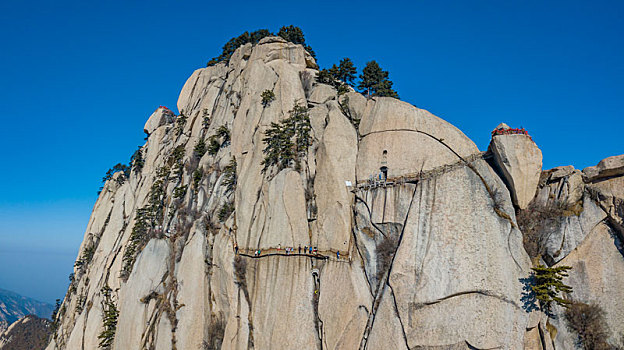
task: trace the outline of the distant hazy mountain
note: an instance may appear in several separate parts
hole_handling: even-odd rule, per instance
[[[46,319],[31,315],[29,315],[14,323],[5,331],[0,333],[0,350],[40,350],[45,349],[50,334],[52,330],[51,326],[52,322]]]
[[[50,304],[32,299],[7,290],[0,289],[0,333],[11,324],[27,315],[32,314],[45,318],[50,318],[54,308],[54,306]]]

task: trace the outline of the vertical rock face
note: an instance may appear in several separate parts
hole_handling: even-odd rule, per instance
[[[181,114],[172,121],[154,114],[145,126],[149,136],[128,176],[118,172],[105,185],[95,205],[79,255],[72,285],[63,303],[58,329],[48,349],[93,349],[108,339],[113,349],[522,349],[546,329],[523,309],[521,278],[529,275],[531,263],[523,247],[510,193],[471,140],[456,128],[428,112],[391,98],[367,99],[353,91],[339,96],[333,88],[317,83],[314,59],[300,46],[275,38],[266,38],[253,47],[250,43],[237,49],[228,62],[195,71],[183,87],[177,104]],[[298,143],[295,158],[281,167],[267,165],[267,131],[284,124],[302,108],[305,116],[299,127],[309,132],[309,142]],[[540,172],[541,153],[538,160],[508,162],[509,174]],[[529,181],[516,181],[523,202],[531,197]],[[503,138],[498,155],[517,152]],[[266,90],[274,91],[275,99],[264,104],[261,95]],[[530,140],[518,139],[518,147],[536,147]],[[106,326],[116,319],[116,329]]]
[[[600,306],[605,313],[605,321],[608,328],[608,342],[617,346],[624,331],[622,317],[624,309],[621,303],[624,271],[624,253],[623,244],[624,232],[621,225],[624,218],[624,177],[601,167],[611,175],[604,177],[591,178],[570,166],[551,169],[542,173],[536,196],[527,209],[521,212],[518,220],[521,227],[526,227],[525,234],[538,248],[528,250],[532,254],[538,254],[548,265],[572,267],[567,278],[564,282],[573,288],[573,293],[567,296],[571,300]],[[556,349],[574,349],[578,336],[569,330],[561,308],[555,308],[554,316],[547,319],[551,344]],[[610,164],[606,160],[598,164]],[[535,226],[526,223],[532,220]],[[534,216],[527,216],[529,212]]]
[[[477,348],[494,348],[498,347],[519,348],[522,343],[528,315],[521,307],[519,281],[529,270],[530,263],[522,248],[520,231],[513,228],[513,219],[508,220],[498,215],[492,208],[495,204],[474,169],[484,178],[488,187],[503,188],[502,184],[481,159],[473,163],[473,168],[462,167],[424,181],[415,189],[404,224],[403,235],[390,272],[389,285],[406,332],[408,348],[447,345],[463,342]],[[507,194],[502,210],[513,215],[513,211]]]
[[[493,153],[495,162],[506,183],[509,187],[514,204],[521,209],[525,209],[533,198],[537,187],[542,167],[542,154],[540,150],[528,135],[519,133],[503,133],[493,135],[490,145],[490,149]],[[495,131],[501,130],[516,130],[510,129],[504,124],[500,124]]]
[[[624,283],[624,264],[622,252],[622,242],[615,231],[608,225],[602,223],[597,226],[579,246],[558,264],[572,266],[572,271],[567,282],[574,289],[572,296],[574,300],[600,305],[605,312],[605,320],[610,334],[609,341],[615,345],[620,341],[620,337],[624,332],[624,308],[621,302],[623,296],[622,287]],[[572,348],[577,335],[569,333],[563,320],[554,320],[553,322],[562,332],[555,340],[558,349]]]

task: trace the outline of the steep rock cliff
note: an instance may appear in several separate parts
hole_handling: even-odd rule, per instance
[[[96,349],[101,341],[110,341],[112,349],[493,349],[519,349],[547,341],[544,318],[522,306],[523,278],[530,274],[531,261],[524,248],[510,192],[490,164],[489,159],[460,130],[428,112],[392,98],[367,99],[353,91],[340,95],[330,86],[317,83],[314,59],[300,46],[272,36],[238,48],[229,61],[195,71],[183,87],[178,101],[179,117],[159,108],[145,124],[148,139],[128,176],[118,172],[104,186],[87,227],[73,284],[63,303],[58,330],[47,349]],[[285,166],[267,163],[267,133],[300,112],[310,124],[294,122],[306,138]],[[262,92],[273,91],[273,100],[263,100]],[[114,318],[117,327],[105,326]]]

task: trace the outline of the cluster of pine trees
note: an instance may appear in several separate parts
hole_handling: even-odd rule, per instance
[[[301,162],[307,155],[308,147],[312,145],[312,138],[310,134],[311,128],[309,117],[309,111],[306,106],[296,105],[289,112],[290,116],[278,123],[272,122],[270,126],[265,132],[265,136],[262,140],[266,146],[263,152],[266,156],[262,162],[263,167],[262,171],[263,173],[272,166],[276,166],[279,170],[290,167],[294,165],[295,170],[299,171],[301,166]]]
[[[237,48],[248,43],[256,44],[265,37],[272,36],[279,36],[286,40],[295,44],[301,44],[307,52],[314,57],[316,57],[315,53],[311,47],[306,43],[303,31],[298,27],[291,25],[281,27],[276,35],[267,29],[261,29],[251,32],[245,32],[237,37],[230,39],[222,48],[222,53],[218,56],[211,59],[207,64],[208,67],[224,61],[228,61]]]
[[[338,65],[334,64],[331,68],[319,70],[318,81],[322,83],[331,85],[338,89],[338,93],[343,93],[348,91],[348,86],[359,89],[363,93],[369,98],[374,96],[399,98],[398,94],[392,87],[393,83],[389,78],[389,73],[383,70],[375,60],[367,62],[359,77],[359,82],[356,87],[357,70],[350,58],[343,58]],[[261,29],[251,32],[245,32],[237,37],[230,39],[223,47],[220,55],[210,60],[207,65],[211,66],[221,62],[228,61],[237,48],[248,43],[256,44],[263,38],[269,36],[279,36],[292,43],[302,45],[306,51],[316,58],[315,51],[306,43],[303,31],[297,26],[290,25],[281,27],[276,35],[267,29]]]
[[[393,82],[389,80],[389,73],[383,70],[375,60],[368,62],[359,77],[360,81],[357,85],[357,88],[369,98],[374,96],[399,98],[398,93],[392,88]],[[318,79],[319,82],[331,85],[337,88],[339,93],[347,92],[347,85],[356,88],[355,82],[357,70],[350,58],[343,58],[338,65],[334,64],[331,68],[319,70]]]

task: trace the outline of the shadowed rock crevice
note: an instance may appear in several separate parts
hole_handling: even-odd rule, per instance
[[[414,187],[404,221],[399,235],[397,238],[396,242],[389,240],[387,244],[387,248],[392,250],[391,255],[389,251],[383,255],[387,255],[387,262],[382,264],[386,269],[378,280],[379,285],[377,287],[372,306],[364,333],[360,342],[359,350],[365,350],[366,348],[369,335],[374,323],[376,314],[380,305],[386,284],[389,286],[389,278],[395,256],[396,249],[401,245],[405,227],[413,202],[417,192],[418,186],[414,186]]]
[[[410,349],[409,348],[409,345],[405,330],[405,327],[399,313],[396,300],[396,297],[393,290],[391,285],[389,283],[388,286],[390,288],[393,304],[394,310],[396,317],[396,318],[399,322],[401,326],[401,329],[406,348]]]

